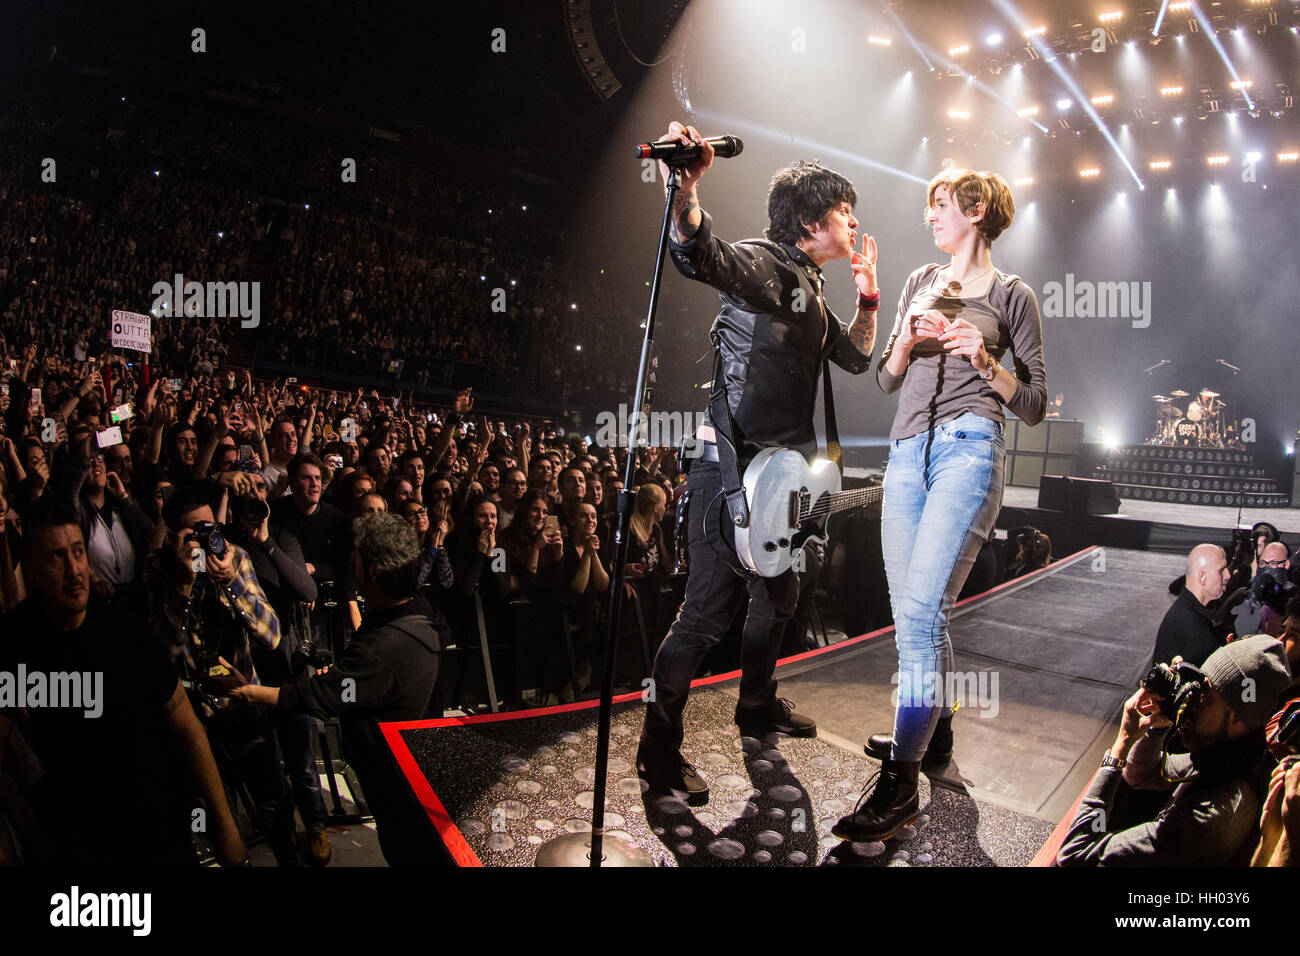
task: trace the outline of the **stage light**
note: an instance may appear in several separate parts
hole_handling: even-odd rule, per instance
[[[1233,81],[1230,85],[1233,90],[1241,90],[1250,89],[1253,85],[1253,80],[1245,80],[1243,81]]]
[[[1262,154],[1257,151],[1253,151],[1246,154],[1245,158],[1249,161],[1254,162],[1259,162],[1262,158]]]
[[[956,57],[968,53],[970,49],[969,45],[962,45],[948,49],[948,55],[951,57]]]
[[[950,109],[948,113],[949,118],[965,120],[970,120],[970,113],[965,111]]]
[[[581,344],[577,344],[576,346],[575,344],[575,350],[579,352],[583,351],[582,350],[582,346]]]
[[[1019,116],[1024,117],[1029,117],[1036,116],[1039,111],[1039,107],[1035,106],[1023,108],[1017,111]]]
[[[1160,92],[1162,96],[1173,96],[1178,95],[1184,92],[1184,87],[1180,86],[1169,86],[1167,87],[1162,87]]]
[[[986,44],[992,47],[995,47],[1001,44],[1004,38],[1001,34],[994,33],[986,36]]]
[[[576,303],[571,303],[571,307],[570,305],[571,310],[575,310],[578,308],[577,307]]]
[[[1018,62],[1013,65],[1012,70],[1013,74],[1020,74],[1023,70],[1023,65]]]
[[[1079,171],[1080,177],[1086,179],[1099,177],[1101,172],[1099,168],[1093,167],[1081,169]]]
[[[1102,95],[1091,98],[1090,102],[1094,105],[1100,106],[1105,105],[1111,105],[1114,100],[1114,96],[1109,94],[1105,95]]]
[[[1225,166],[1229,161],[1230,157],[1222,154],[1217,154],[1206,157],[1207,164],[1211,166]]]
[[[1158,161],[1153,161],[1149,163],[1149,168],[1154,171],[1166,171],[1172,168],[1172,162],[1168,160],[1160,160]]]
[[[1177,125],[1181,125],[1183,121],[1183,117],[1180,115],[1175,115],[1173,118],[1173,122]]]
[[[1190,10],[1192,3],[1185,0],[1182,2],[1174,2],[1169,5],[1169,12],[1184,12]]]
[[[1044,36],[1047,30],[1046,26],[1039,26],[1039,27],[1028,29],[1023,32],[1023,37],[1027,39],[1037,36]]]
[[[1100,15],[1099,21],[1103,23],[1112,23],[1121,19],[1123,15],[1123,11],[1111,11]]]
[[[1028,147],[1027,146],[1031,145],[1032,141],[1032,137],[1027,136],[1022,139],[1022,146]]]
[[[1073,101],[1068,98],[1061,98],[1056,101],[1057,110],[1063,112],[1069,110],[1073,105]]]
[[[1279,152],[1277,155],[1277,161],[1280,163],[1294,163],[1300,160],[1300,152],[1294,151],[1289,151],[1287,152]]]
[[[883,36],[871,35],[868,39],[869,44],[887,47],[891,46],[892,42],[891,38]]]
[[[1014,180],[1013,185],[1018,186],[1028,186],[1034,184],[1034,180],[1031,176]]]
[[[217,234],[219,238],[223,238],[224,234],[223,232],[219,231]]]

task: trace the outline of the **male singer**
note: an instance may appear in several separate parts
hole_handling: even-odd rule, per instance
[[[858,196],[848,179],[814,162],[798,162],[775,172],[769,189],[767,238],[729,243],[713,235],[711,217],[701,209],[697,185],[713,162],[714,150],[694,128],[673,121],[664,140],[699,146],[699,155],[684,167],[671,218],[670,252],[679,273],[717,288],[722,305],[711,331],[720,355],[721,375],[714,388],[725,387],[740,475],[759,450],[773,446],[793,447],[811,459],[817,447],[813,418],[820,372],[825,359],[856,375],[870,369],[879,300],[875,240],[864,234],[861,253],[853,250],[859,224],[852,212]],[[638,769],[654,791],[684,791],[693,803],[706,801],[709,786],[680,752],[683,735],[682,715],[690,684],[702,660],[724,635],[739,608],[749,598],[742,643],[742,675],[736,721],[744,734],[757,737],[772,732],[805,737],[816,736],[816,722],[795,712],[789,702],[777,699],[774,670],[784,627],[796,605],[799,581],[792,569],[775,578],[758,578],[744,571],[735,552],[733,527],[723,490],[735,487],[736,475],[723,475],[717,443],[731,423],[717,423],[709,413],[696,436],[703,450],[688,471],[690,568],[683,606],[657,654],[653,671],[654,683],[637,758]],[[858,293],[855,321],[845,329],[823,301],[821,266],[849,257]]]

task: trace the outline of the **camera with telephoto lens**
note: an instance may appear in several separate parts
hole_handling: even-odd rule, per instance
[[[1288,579],[1286,570],[1279,568],[1265,568],[1260,570],[1252,580],[1249,587],[1249,595],[1259,605],[1266,605],[1280,615],[1283,613],[1287,601],[1296,595],[1297,588]]]
[[[1300,700],[1293,700],[1284,709],[1278,720],[1278,727],[1275,740],[1291,754],[1300,756]]]
[[[228,547],[227,542],[219,526],[215,522],[205,521],[195,522],[192,532],[185,541],[196,543],[209,555],[219,560],[225,556]]]
[[[1175,666],[1166,664],[1156,664],[1142,681],[1141,687],[1157,700],[1161,713],[1176,724],[1179,713],[1195,704],[1205,690],[1206,684],[1205,674],[1196,666],[1184,661]]]
[[[260,525],[269,515],[269,505],[254,495],[242,494],[233,497],[231,501],[231,508],[236,516],[253,525]]]

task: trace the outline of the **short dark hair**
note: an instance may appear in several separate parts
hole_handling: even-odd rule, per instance
[[[204,506],[212,507],[212,499],[207,487],[201,483],[188,486],[177,487],[164,504],[162,514],[164,522],[169,531],[175,532],[180,526],[179,521],[181,516]]]
[[[291,457],[286,470],[290,480],[296,480],[298,469],[303,465],[312,465],[320,471],[322,478],[326,476],[328,470],[322,460],[316,455],[310,452],[301,452]]]
[[[769,225],[764,234],[772,241],[793,246],[810,235],[804,225],[822,222],[830,211],[843,202],[856,207],[857,197],[855,188],[847,178],[815,161],[801,160],[776,171],[771,180],[768,197]]]
[[[75,505],[70,499],[54,495],[46,492],[38,498],[23,515],[24,537],[30,540],[38,533],[51,528],[74,525],[80,528],[80,522]]]

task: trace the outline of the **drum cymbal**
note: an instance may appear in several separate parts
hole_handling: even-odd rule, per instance
[[[1153,395],[1151,399],[1159,403],[1167,403],[1171,401],[1170,397],[1165,396],[1161,395]]]
[[[1170,392],[1171,396],[1178,398],[1187,397],[1191,394],[1188,392],[1180,389]]]
[[[1215,398],[1220,397],[1220,393],[1214,392],[1207,389],[1203,389],[1198,395],[1202,398]]]

